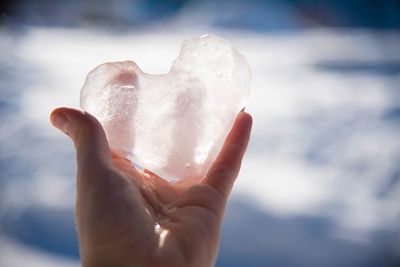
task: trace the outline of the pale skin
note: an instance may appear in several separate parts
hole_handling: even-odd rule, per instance
[[[76,221],[82,266],[87,267],[162,267],[166,266],[177,267],[183,266],[204,267],[214,266],[218,252],[221,224],[229,194],[240,169],[241,162],[249,140],[252,122],[251,116],[243,111],[239,113],[232,129],[228,135],[221,150],[205,177],[199,177],[176,183],[169,183],[147,170],[139,171],[126,159],[111,151],[104,132],[99,122],[88,113],[69,108],[58,108],[51,113],[51,123],[68,135],[75,144],[77,163],[77,186]]]

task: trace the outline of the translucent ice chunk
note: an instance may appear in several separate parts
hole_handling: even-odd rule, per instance
[[[111,148],[125,156],[136,164],[153,172],[167,180],[179,180],[189,177],[204,176],[211,163],[216,156],[239,111],[244,108],[248,96],[251,76],[250,68],[245,58],[234,49],[229,41],[213,35],[207,35],[197,38],[188,38],[183,42],[179,56],[174,62],[168,74],[154,75],[143,73],[133,61],[108,63],[102,64],[89,73],[81,92],[81,107],[96,117],[104,127]]]

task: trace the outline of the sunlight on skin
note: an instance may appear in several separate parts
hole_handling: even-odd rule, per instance
[[[164,246],[165,240],[170,230],[164,229],[159,225],[161,224],[156,223],[155,228],[156,235],[157,233],[159,237],[159,248],[163,249],[161,248]]]
[[[95,117],[86,112],[69,108],[59,108],[51,113],[51,123],[70,137],[75,144],[77,160],[77,188],[76,219],[82,263],[84,267],[101,266],[124,266],[128,265],[143,266],[213,266],[217,257],[222,219],[229,194],[240,169],[241,161],[248,144],[252,122],[251,116],[243,111],[238,114],[234,125],[226,138],[224,145],[205,176],[186,180],[181,182],[171,183],[146,170],[137,170],[130,161],[115,153],[110,151],[106,137],[102,127]]]

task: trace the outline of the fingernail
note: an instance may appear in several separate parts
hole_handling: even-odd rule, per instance
[[[247,130],[252,124],[252,120],[251,115],[250,117],[248,113],[246,116],[248,118],[244,119],[241,119],[239,122],[239,128],[243,129],[247,131]]]
[[[66,116],[61,112],[56,112],[51,115],[51,122],[53,125],[54,126],[67,134],[68,134],[66,128],[68,121]]]

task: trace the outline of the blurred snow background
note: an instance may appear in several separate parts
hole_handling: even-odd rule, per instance
[[[225,218],[218,266],[274,266],[278,267],[301,266],[398,266],[400,254],[400,49],[400,4],[396,1],[310,1],[149,1],[66,1],[19,1],[2,4],[0,38],[0,266],[80,266],[73,217],[75,186],[74,150],[69,140],[49,125],[49,113],[57,106],[78,106],[80,89],[88,72],[97,65],[106,61],[133,59],[145,71],[151,73],[167,73],[184,37],[213,33],[229,39],[249,61],[253,71],[252,92],[247,108],[254,118],[254,128],[251,142]]]

